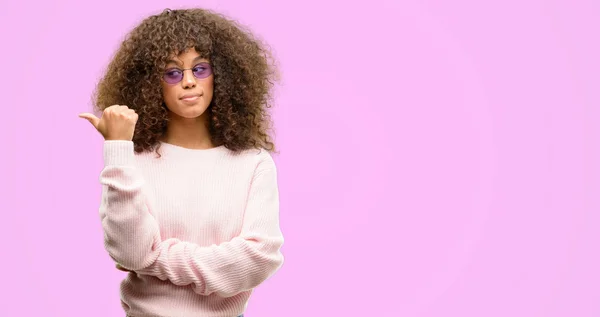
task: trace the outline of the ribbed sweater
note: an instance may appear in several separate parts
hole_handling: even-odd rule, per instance
[[[245,310],[253,290],[283,266],[283,256],[280,250],[284,240],[279,224],[279,195],[277,181],[277,170],[272,156],[266,150],[251,150],[235,153],[222,146],[209,149],[188,149],[161,141],[160,158],[153,152],[135,153],[132,141],[108,140],[103,143],[104,166],[99,177],[103,189],[99,211],[104,237],[105,250],[115,262],[130,271],[120,285],[121,305],[129,317],[233,317],[241,315]]]

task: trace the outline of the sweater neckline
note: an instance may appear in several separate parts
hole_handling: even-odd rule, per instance
[[[173,144],[162,141],[158,141],[161,144],[160,149],[171,153],[178,154],[197,155],[204,154],[221,153],[227,150],[225,146],[223,145],[205,149],[196,149],[188,148]]]

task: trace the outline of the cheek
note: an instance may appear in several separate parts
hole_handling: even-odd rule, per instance
[[[203,86],[204,93],[210,96],[214,95],[213,94],[214,86],[214,82],[211,77],[211,79],[205,82]]]
[[[165,84],[162,84],[162,95],[164,100],[167,104],[168,105],[174,101],[175,98],[176,100],[175,95],[174,88]]]

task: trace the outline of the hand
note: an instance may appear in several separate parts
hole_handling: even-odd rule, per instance
[[[119,264],[117,262],[116,267],[117,269],[125,272],[131,272],[131,271],[126,269]]]
[[[98,118],[94,115],[90,113],[83,113],[79,114],[79,117],[86,119],[98,130],[105,140],[124,140],[131,141],[133,138],[136,123],[138,119],[138,114],[133,109],[129,109],[127,106],[115,105],[105,108],[101,117],[102,118]]]

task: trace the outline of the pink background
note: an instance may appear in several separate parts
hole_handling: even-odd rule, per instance
[[[117,271],[103,247],[98,210],[101,187],[97,179],[102,168],[102,137],[77,114],[89,110],[92,88],[125,32],[146,16],[170,8],[197,5],[214,8],[250,26],[273,47],[284,74],[275,112],[279,157],[282,226],[286,239],[286,263],[278,274],[257,289],[250,302],[246,317],[339,316],[465,317],[600,316],[600,194],[600,131],[599,118],[600,54],[600,1],[521,0],[501,1],[224,1],[15,1],[3,1],[0,17],[3,68],[1,133],[2,167],[0,238],[2,242],[0,316],[122,316],[118,286],[125,273]]]

